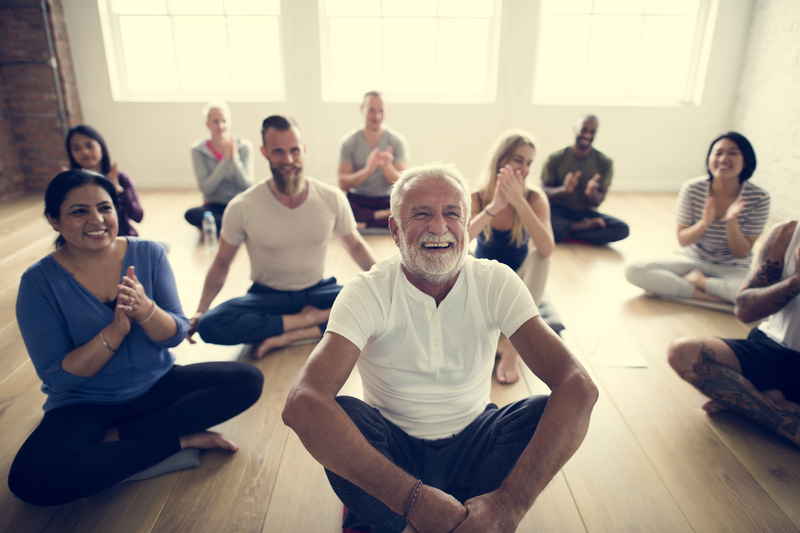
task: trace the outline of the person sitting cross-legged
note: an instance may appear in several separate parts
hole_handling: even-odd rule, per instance
[[[795,220],[774,226],[746,282],[737,295],[735,313],[744,323],[767,319],[757,327],[752,329],[747,339],[695,338],[679,338],[669,347],[668,358],[670,364],[682,378],[691,383],[711,400],[702,407],[711,414],[723,409],[729,409],[763,425],[800,446],[800,346],[800,222]]]
[[[609,215],[598,212],[598,208],[605,199],[611,184],[613,169],[612,159],[592,146],[599,124],[597,116],[589,114],[580,117],[576,122],[573,129],[575,140],[573,144],[552,152],[543,166],[541,181],[551,205],[551,219],[555,242],[561,242],[571,239],[600,245],[625,239],[629,234],[629,227],[625,222]]]
[[[598,391],[586,371],[541,318],[529,292],[515,272],[501,263],[468,256],[467,248],[471,203],[469,185],[453,166],[431,165],[406,170],[393,188],[390,204],[392,237],[401,252],[350,280],[335,303],[324,338],[311,355],[289,393],[283,413],[284,422],[295,431],[308,451],[326,468],[332,488],[358,521],[375,532],[513,532],[542,490],[577,449],[585,436]],[[515,345],[525,364],[551,388],[550,396],[534,396],[499,408],[490,402],[491,372],[500,331]],[[363,384],[365,401],[337,395],[357,363]]]
[[[344,194],[336,188],[306,176],[303,172],[303,159],[306,149],[301,130],[293,119],[275,115],[263,120],[261,152],[270,163],[272,178],[258,183],[234,198],[225,210],[217,255],[207,275],[198,309],[190,321],[187,337],[191,341],[196,331],[206,343],[227,345],[259,344],[253,355],[258,359],[270,350],[303,340],[321,338],[330,312],[330,308],[341,289],[334,277],[323,279],[326,250],[331,233],[339,237],[345,249],[362,269],[368,270],[375,262],[370,247],[356,230],[356,224]],[[242,242],[247,246],[253,284],[245,296],[232,299],[209,310],[211,303],[224,285],[231,265]]]

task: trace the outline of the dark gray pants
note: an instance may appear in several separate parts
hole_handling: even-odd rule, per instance
[[[600,245],[625,239],[629,234],[629,228],[627,224],[616,218],[591,210],[575,211],[556,205],[551,205],[551,221],[555,242],[562,242],[568,238],[574,239]],[[607,227],[581,231],[573,231],[572,227],[574,223],[584,218],[598,218],[603,218]]]
[[[378,410],[355,398],[340,395],[336,400],[354,422],[369,443],[389,459],[426,485],[443,490],[463,502],[475,496],[491,492],[498,488],[514,466],[531,439],[547,403],[548,396],[535,396],[509,404],[501,409],[492,404],[461,432],[451,437],[437,440],[423,440],[412,437],[382,416]],[[332,472],[325,470],[332,488],[348,509],[345,527],[369,526],[374,533],[399,533],[407,526],[403,517],[393,512],[384,504],[357,486]]]

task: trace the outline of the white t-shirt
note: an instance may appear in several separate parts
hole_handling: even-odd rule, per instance
[[[399,254],[376,265],[368,272],[359,274],[346,284],[334,303],[327,328],[349,340],[361,350],[357,365],[361,375],[366,403],[378,409],[383,416],[413,437],[425,439],[440,439],[459,433],[481,413],[490,401],[491,375],[500,331],[509,337],[523,324],[539,314],[531,296],[519,277],[508,267],[495,261],[468,257],[453,288],[437,308],[435,300],[412,285],[401,270]]]
[[[309,190],[306,200],[297,208],[289,209],[278,201],[270,190],[266,179],[236,196],[225,209],[220,235],[231,245],[237,246],[245,242],[251,265],[251,281],[279,290],[292,291],[305,289],[318,283],[323,275],[327,246],[331,233],[343,237],[356,231],[356,223],[345,195],[340,189],[307,177]]]

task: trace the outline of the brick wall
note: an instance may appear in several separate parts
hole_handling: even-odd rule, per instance
[[[2,122],[0,126],[0,201],[8,200],[30,191],[43,190],[62,165],[68,164],[64,148],[64,124],[71,126],[81,122],[81,114],[61,0],[47,0],[47,16],[54,46],[64,112],[60,113],[58,98],[47,42],[45,25],[40,2],[35,0],[0,0],[0,88]]]
[[[734,129],[748,137],[755,147],[758,161],[754,182],[766,188],[771,194],[773,216],[783,219],[800,217],[800,2],[796,0],[757,0],[754,6],[751,29],[734,114]]]

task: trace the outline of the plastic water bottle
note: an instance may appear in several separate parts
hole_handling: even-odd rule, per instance
[[[217,237],[217,231],[216,222],[212,212],[208,211],[205,211],[202,223],[203,239],[207,254],[208,253],[212,253],[216,251],[218,242]]]

